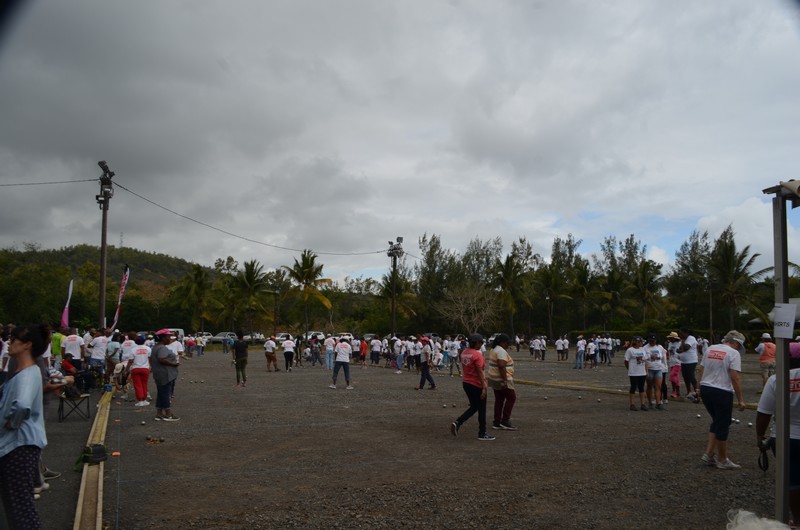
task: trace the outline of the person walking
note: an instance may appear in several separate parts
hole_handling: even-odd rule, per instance
[[[698,361],[698,343],[696,339],[688,328],[681,328],[678,333],[681,341],[676,351],[679,357],[683,379],[686,387],[686,396],[690,401],[697,402],[698,398],[698,386],[696,372]]]
[[[291,372],[295,349],[295,342],[291,338],[287,337],[287,338],[282,344],[283,349],[284,351],[285,369],[287,372]]]
[[[474,333],[468,340],[468,347],[462,351],[459,358],[462,366],[462,386],[468,398],[469,408],[451,424],[450,431],[453,436],[457,436],[461,426],[477,412],[478,416],[478,440],[485,441],[491,441],[496,438],[486,430],[486,411],[487,381],[484,373],[485,361],[480,349],[484,342],[483,336]]]
[[[269,368],[273,365],[275,373],[276,372],[280,371],[278,367],[276,353],[277,346],[275,342],[275,337],[271,336],[265,341],[264,346],[267,369],[268,372],[273,371]]]
[[[347,391],[353,389],[351,385],[350,372],[350,362],[352,351],[352,347],[346,338],[342,336],[335,348],[335,362],[333,370],[331,389],[336,389],[337,377],[340,369],[343,370],[347,386],[346,387]]]
[[[237,340],[233,343],[231,351],[232,355],[232,363],[234,364],[236,372],[236,387],[246,387],[246,369],[248,357],[248,344],[243,339],[243,331],[237,330],[236,332]]]
[[[436,390],[436,385],[430,373],[432,362],[433,349],[432,349],[429,338],[423,336],[419,342],[422,346],[421,353],[418,357],[420,364],[420,380],[419,385],[414,389],[421,390],[425,388],[425,381],[429,382],[429,390]]]
[[[41,523],[34,500],[34,491],[36,480],[40,475],[40,459],[42,450],[47,444],[44,421],[43,382],[37,360],[44,354],[51,339],[48,326],[42,324],[17,326],[9,333],[8,354],[16,362],[14,377],[5,383],[0,401],[0,495],[8,527],[14,529],[41,529]]]
[[[495,399],[493,429],[512,430],[518,430],[510,421],[512,411],[516,400],[513,377],[514,371],[514,362],[507,350],[512,342],[509,336],[501,333],[495,337],[489,356],[488,383],[492,387]]]
[[[699,369],[699,385],[697,398],[701,399],[712,420],[709,429],[706,449],[701,459],[704,463],[726,470],[739,469],[741,466],[732,462],[727,454],[727,443],[732,415],[734,394],[737,399],[739,411],[744,411],[746,407],[742,392],[739,373],[741,372],[741,355],[744,351],[745,338],[739,331],[731,330],[722,338],[722,343],[708,348]]]
[[[134,341],[134,346],[132,350],[132,358],[128,361],[127,368],[133,383],[136,401],[135,406],[142,407],[151,404],[147,400],[147,385],[150,373],[150,364],[151,348],[145,345],[145,339],[144,335],[136,335]]]
[[[762,333],[761,342],[754,350],[759,354],[759,360],[762,378],[762,390],[769,378],[775,373],[776,359],[776,346],[772,341],[771,335],[768,333]]]
[[[151,367],[153,378],[157,388],[155,421],[177,421],[180,419],[172,414],[171,406],[172,394],[178,375],[178,369],[179,363],[178,356],[170,347],[172,331],[165,328],[155,332],[156,343],[152,349],[151,356]]]

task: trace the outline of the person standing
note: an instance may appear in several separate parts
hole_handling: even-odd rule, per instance
[[[41,523],[34,501],[34,489],[36,485],[36,478],[40,476],[40,459],[42,450],[47,444],[44,422],[44,408],[42,375],[36,360],[43,355],[50,341],[49,328],[45,325],[25,325],[15,327],[9,335],[9,356],[15,361],[14,376],[5,383],[0,401],[0,496],[8,526],[13,529],[41,529]]]
[[[288,338],[282,343],[282,347],[284,351],[285,369],[288,373],[292,371],[292,365],[296,346],[294,341],[290,337],[286,337]]]
[[[776,359],[776,346],[772,341],[772,339],[769,333],[762,333],[761,342],[754,350],[759,354],[759,360],[762,377],[762,390],[769,378],[775,373]]]
[[[499,334],[494,340],[489,356],[488,383],[492,387],[495,399],[493,429],[512,430],[518,430],[510,421],[512,411],[516,400],[513,377],[514,371],[514,362],[507,350],[512,342],[507,334]]]
[[[371,350],[371,363],[375,365],[380,365],[380,357],[383,344],[379,337],[375,336],[370,342]]]
[[[645,402],[645,380],[647,376],[646,360],[646,353],[643,347],[643,339],[637,336],[632,339],[632,346],[626,351],[624,363],[628,373],[630,383],[629,396],[629,408],[633,411],[638,410],[634,404],[634,395],[638,390],[640,403],[640,409],[647,412],[648,408]]]
[[[105,329],[100,329],[92,340],[88,348],[92,351],[88,360],[89,366],[103,376],[105,380],[105,370],[107,345],[109,341]]]
[[[681,370],[686,389],[686,396],[690,401],[697,402],[698,398],[698,386],[696,374],[696,370],[698,362],[698,344],[696,339],[688,328],[681,328],[678,333],[681,341],[676,351],[677,351],[681,365]]]
[[[70,328],[66,337],[62,341],[62,355],[68,353],[72,354],[72,363],[76,369],[80,370],[84,368],[82,361],[85,355],[86,350],[83,338],[78,335],[76,328]]]
[[[334,364],[336,342],[333,338],[329,332],[326,337],[324,342],[325,354],[325,366],[327,370],[333,370]]]
[[[650,407],[660,411],[664,411],[663,402],[662,386],[664,365],[663,363],[667,352],[661,345],[657,344],[657,339],[656,335],[651,333],[647,337],[647,345],[645,345],[647,374],[646,381],[646,392]]]
[[[680,338],[677,333],[673,331],[667,337],[668,343],[667,347],[668,359],[669,378],[672,388],[670,395],[671,398],[678,398],[680,395],[680,387],[681,365],[677,351],[678,345],[679,347]]]
[[[469,408],[451,424],[450,431],[453,436],[457,436],[461,426],[477,412],[479,425],[478,440],[485,441],[490,441],[496,438],[486,431],[486,411],[487,381],[484,373],[485,361],[480,349],[484,342],[483,336],[474,334],[469,337],[467,348],[462,351],[459,357],[462,368],[462,386],[468,398]]]
[[[794,522],[800,521],[800,342],[795,341],[789,344],[790,365],[789,380],[790,394],[789,399],[790,415],[789,468],[789,502]],[[776,441],[776,427],[771,421],[776,412],[776,375],[771,375],[764,387],[757,409],[756,428],[757,444],[761,451],[765,451],[770,447],[774,448]],[[771,433],[768,440],[767,431],[772,423]]]
[[[265,341],[264,346],[267,368],[268,372],[272,371],[269,366],[274,366],[274,371],[276,372],[280,371],[278,367],[277,362],[276,352],[277,346],[275,342],[275,337],[271,336]]]
[[[414,389],[421,390],[425,388],[425,381],[429,382],[429,390],[436,390],[436,385],[430,373],[432,362],[433,349],[432,349],[429,338],[423,336],[421,340],[416,344],[421,344],[421,353],[416,357],[419,359],[420,367],[420,380],[419,385]]]
[[[340,369],[343,370],[347,385],[346,389],[350,390],[352,389],[350,377],[350,359],[352,352],[352,347],[346,338],[342,337],[335,348],[335,364],[333,369],[332,382],[329,388],[336,389],[337,376]]]
[[[232,361],[235,367],[236,373],[236,378],[237,382],[236,387],[246,387],[246,369],[248,357],[248,344],[243,339],[243,333],[240,329],[236,331],[237,340],[233,342],[232,351]]]
[[[52,334],[51,341],[51,353],[54,361],[53,366],[55,370],[60,371],[60,369],[62,358],[62,349],[61,345],[63,340],[66,336],[62,334],[63,328],[56,328],[56,331]]]
[[[155,332],[156,343],[151,352],[151,366],[153,378],[157,389],[155,421],[177,421],[180,419],[172,414],[171,407],[172,393],[178,374],[179,361],[177,355],[169,346],[172,340],[172,332],[166,328]]]
[[[395,356],[395,365],[397,369],[396,374],[402,374],[402,370],[404,355],[405,346],[405,342],[396,337],[393,337],[392,342],[392,346]]]
[[[453,340],[448,343],[448,348],[447,348],[449,359],[449,367],[450,377],[453,377],[453,370],[454,366],[457,370],[460,378],[462,376],[460,359],[459,358],[460,342],[459,337],[455,337]]]
[[[576,344],[576,357],[575,364],[572,369],[583,369],[584,361],[584,357],[586,346],[586,341],[583,336],[584,335],[579,335]]]
[[[151,403],[147,399],[147,386],[150,373],[150,361],[151,349],[145,345],[145,337],[142,335],[136,335],[134,341],[134,346],[131,352],[132,356],[128,361],[127,369],[131,376],[133,384],[136,401],[135,406],[140,407],[147,406]]]
[[[731,330],[723,338],[721,344],[711,346],[707,349],[700,367],[698,398],[702,397],[702,401],[712,420],[709,429],[706,450],[700,459],[705,463],[726,470],[739,469],[741,466],[732,462],[727,453],[727,443],[732,415],[734,394],[737,399],[739,411],[744,411],[746,407],[740,383],[741,355],[744,351],[745,336],[735,330]]]

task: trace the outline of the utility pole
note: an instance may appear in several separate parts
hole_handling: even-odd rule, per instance
[[[107,258],[107,220],[109,204],[110,200],[113,196],[113,188],[112,179],[115,173],[109,170],[106,161],[99,161],[98,165],[104,173],[100,178],[100,193],[96,196],[96,200],[102,212],[101,244],[99,302],[99,325],[102,329],[106,326],[105,307],[106,274]]]
[[[387,250],[387,254],[391,259],[392,266],[391,279],[391,330],[392,336],[396,336],[396,299],[397,293],[396,289],[397,283],[397,260],[405,254],[402,247],[403,237],[399,236],[396,239],[396,243],[388,242],[390,248]]]

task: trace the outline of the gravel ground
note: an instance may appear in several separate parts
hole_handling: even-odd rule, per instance
[[[182,363],[173,410],[182,420],[174,423],[154,422],[154,407],[136,408],[133,403],[114,399],[107,437],[108,449],[122,454],[106,463],[104,491],[104,521],[107,528],[135,529],[174,528],[398,528],[427,526],[433,528],[620,528],[625,527],[724,528],[728,509],[745,509],[767,516],[773,514],[774,464],[766,474],[757,467],[754,429],[755,411],[734,414],[742,423],[732,426],[730,457],[744,467],[737,471],[722,471],[700,464],[709,420],[702,405],[670,401],[667,412],[627,410],[627,376],[622,365],[577,372],[566,362],[533,362],[526,352],[514,354],[518,378],[545,385],[517,385],[518,400],[512,416],[520,431],[494,431],[497,441],[477,441],[477,416],[464,425],[456,439],[448,431],[450,423],[468,406],[459,379],[436,373],[437,390],[414,391],[417,376],[382,368],[353,368],[353,390],[329,389],[329,372],[319,367],[296,368],[292,373],[266,373],[263,355],[258,349],[250,357],[248,388],[234,388],[235,374],[228,357],[217,351]],[[744,374],[746,399],[755,403],[760,382],[758,374]],[[554,389],[553,384],[586,385],[587,390]],[[744,370],[755,370],[758,364],[748,356]],[[163,443],[149,444],[145,437],[163,438]]]

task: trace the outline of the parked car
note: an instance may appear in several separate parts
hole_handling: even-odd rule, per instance
[[[371,333],[367,333],[363,335],[364,342],[365,340],[368,344],[375,338],[379,338],[380,340],[380,336],[379,334]]]
[[[307,341],[313,338],[315,338],[319,341],[324,341],[325,337],[325,334],[319,331],[310,331],[305,334],[303,334],[303,340]]]
[[[342,332],[344,333],[340,333],[336,336],[340,339],[342,338],[346,338],[348,341],[352,341],[354,338],[353,334],[348,332]]]
[[[280,332],[282,333],[277,333],[275,336],[275,341],[277,345],[279,345],[283,342],[289,339],[293,340],[294,338],[290,333],[284,332]]]
[[[262,333],[258,332],[253,332],[250,334],[242,336],[244,341],[253,344],[263,342],[265,341],[265,337]]]
[[[212,340],[213,336],[210,332],[199,332],[194,336],[198,338],[201,337],[205,339],[206,343],[210,342]]]
[[[236,340],[236,335],[232,332],[220,332],[211,338],[211,344],[217,343],[221,344],[225,339],[231,339]]]

